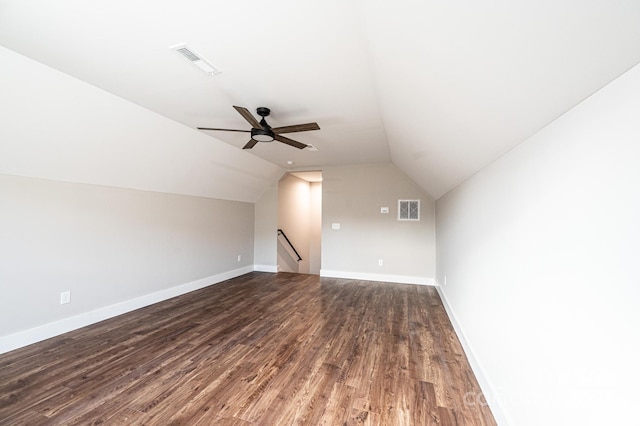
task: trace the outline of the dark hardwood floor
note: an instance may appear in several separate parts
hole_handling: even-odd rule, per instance
[[[488,407],[473,403],[480,390],[434,287],[323,278],[314,275],[252,273],[41,342],[0,356],[0,425],[291,425],[495,425]]]

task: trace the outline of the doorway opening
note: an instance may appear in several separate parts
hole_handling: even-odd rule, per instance
[[[278,184],[278,247],[277,251],[278,263],[278,271],[287,272],[293,272],[319,275],[321,267],[322,196],[322,171],[317,171],[287,172],[280,180]]]

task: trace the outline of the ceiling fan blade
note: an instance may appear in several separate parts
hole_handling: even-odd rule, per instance
[[[213,128],[197,127],[197,129],[202,130],[224,131],[239,132],[250,132],[250,130],[243,130],[231,129]]]
[[[258,142],[258,141],[252,139],[242,148],[245,149],[250,149],[254,147]]]
[[[303,149],[307,147],[307,145],[299,142],[277,134],[275,136],[275,140],[289,145],[295,147],[299,149]]]
[[[277,134],[285,133],[300,132],[305,131],[320,130],[320,126],[314,122],[310,123],[295,125],[286,126],[273,128],[271,129]]]
[[[259,129],[263,127],[260,124],[250,112],[246,108],[237,106],[233,106],[233,108],[237,110],[243,117],[246,121],[250,123],[253,128],[257,128]]]

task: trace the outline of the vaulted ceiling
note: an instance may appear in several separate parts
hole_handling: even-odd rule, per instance
[[[417,0],[233,1],[190,0],[162,1],[0,0],[0,45],[195,130],[197,126],[244,129],[249,126],[231,106],[271,107],[270,125],[279,126],[316,121],[322,130],[289,135],[293,138],[316,147],[318,151],[300,150],[278,143],[261,143],[241,156],[256,156],[284,169],[309,169],[338,164],[393,162],[436,199],[640,61],[640,3],[636,0],[547,0],[437,1]],[[210,77],[169,48],[184,42],[223,72]],[[246,133],[202,132],[212,144],[221,141],[239,149],[249,140]],[[148,161],[153,161],[153,145],[146,146]],[[225,167],[224,158],[214,160]]]

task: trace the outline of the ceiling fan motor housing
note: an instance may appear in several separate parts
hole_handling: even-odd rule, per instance
[[[258,107],[257,110],[256,109],[258,115],[262,117],[265,117],[270,115],[270,109],[265,107]]]
[[[265,107],[258,107],[256,111],[258,115],[262,117],[259,123],[262,128],[252,128],[251,132],[251,136],[253,140],[261,142],[272,142],[275,138],[275,134],[272,130],[270,125],[266,121],[264,117],[268,116],[270,113],[270,109]]]

